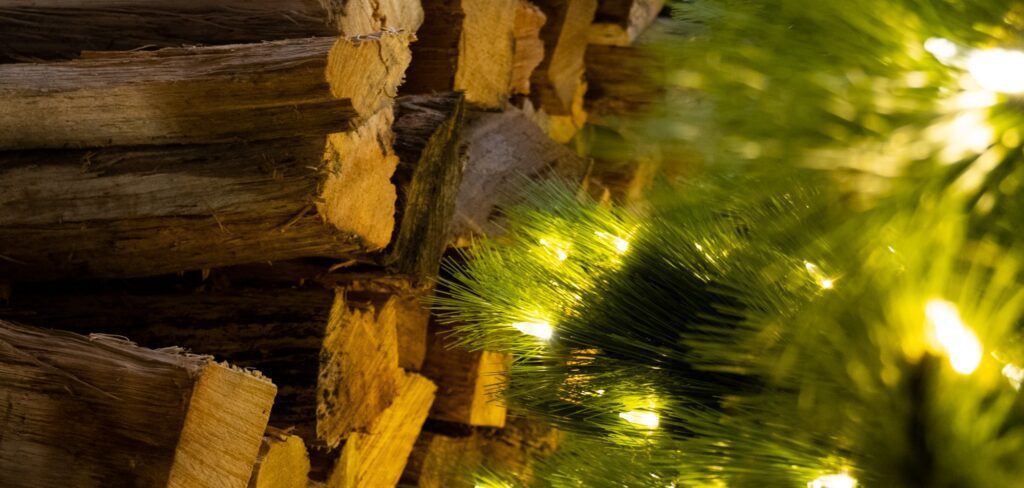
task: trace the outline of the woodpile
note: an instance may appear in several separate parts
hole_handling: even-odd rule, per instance
[[[456,350],[430,317],[428,307],[446,251],[502,232],[500,207],[521,201],[532,180],[604,181],[579,143],[588,118],[603,124],[650,101],[613,65],[648,60],[633,44],[663,5],[656,0],[284,0],[280,1],[0,0],[0,233],[0,394],[13,409],[0,423],[0,485],[15,487],[312,487],[463,486],[465,469],[493,465],[529,477],[531,458],[554,450],[558,432],[509,416],[498,394],[512,357],[492,352]]]

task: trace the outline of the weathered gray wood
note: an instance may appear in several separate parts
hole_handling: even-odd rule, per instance
[[[464,164],[459,147],[459,138],[463,124],[464,113],[463,96],[457,92],[452,94],[407,96],[399,99],[393,129],[395,133],[395,150],[400,160],[393,181],[398,189],[397,223],[395,235],[387,261],[398,272],[432,280],[437,275],[442,257],[447,245],[447,234],[462,177]]]
[[[451,243],[465,243],[474,234],[499,234],[501,229],[492,222],[496,207],[516,202],[531,180],[539,180],[548,178],[565,180],[571,184],[580,183],[586,171],[586,163],[566,147],[553,141],[533,122],[519,110],[511,108],[501,113],[473,112],[468,116],[462,139],[466,149],[467,165],[456,202],[454,218],[449,233]]]
[[[276,387],[264,378],[213,362],[209,357],[185,356],[176,351],[156,351],[139,348],[121,339],[80,336],[72,333],[25,327],[0,320],[0,400],[5,406],[0,421],[0,485],[11,488],[210,487],[245,487],[257,455]]]
[[[355,131],[336,135],[229,144],[12,152],[0,153],[0,274],[16,281],[89,276],[142,276],[218,266],[310,256],[343,257],[386,246],[392,234],[395,191],[390,179],[397,159],[390,151],[391,112],[380,112]]]
[[[335,447],[352,432],[365,431],[396,396],[401,376],[396,338],[397,298],[326,288],[315,285],[298,289],[290,286],[238,287],[225,291],[174,290],[163,286],[148,288],[138,283],[139,292],[124,292],[91,288],[52,290],[50,286],[25,287],[13,297],[9,306],[0,310],[0,316],[79,332],[120,334],[149,347],[181,346],[196,353],[211,354],[242,367],[256,368],[273,379],[280,389],[269,421],[278,428],[294,427],[310,448]]]
[[[319,36],[351,36],[395,29],[414,33],[424,19],[419,0],[276,0],[268,3],[245,0],[0,0],[0,60],[47,59],[78,56],[80,51],[131,50],[144,47],[171,47],[201,44],[211,45],[259,42]]]
[[[191,48],[168,48],[153,52],[111,54],[65,62],[0,64],[0,150],[53,147],[100,147],[126,145],[216,143],[328,134],[347,130],[355,119],[368,117],[390,105],[409,60],[408,35],[385,33],[364,39],[310,38],[254,44]]]

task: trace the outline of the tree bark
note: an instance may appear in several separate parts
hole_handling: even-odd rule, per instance
[[[358,39],[314,38],[217,47],[169,48],[153,52],[121,53],[65,62],[0,64],[0,122],[0,149],[170,144],[220,143],[318,135],[345,131],[356,121],[389,107],[409,60],[408,35],[386,33]]]
[[[27,287],[14,294],[9,309],[0,310],[0,315],[26,322],[71,330],[123,335],[150,347],[180,346],[202,354],[211,354],[245,368],[256,368],[274,379],[280,391],[270,419],[271,426],[293,428],[312,447],[336,447],[342,439],[356,431],[366,431],[396,397],[400,383],[396,337],[396,300],[361,301],[342,290],[330,290],[317,286],[297,289],[290,287],[239,288],[229,291],[171,291],[162,286],[144,290],[145,284],[134,284],[132,292],[74,289],[53,291],[42,285],[35,291]]]
[[[506,354],[483,351],[469,351],[455,347],[445,334],[447,329],[431,328],[423,374],[437,385],[438,392],[430,414],[431,419],[473,426],[505,427],[507,407],[497,394],[506,380],[511,357]]]
[[[589,31],[589,44],[628,46],[654,21],[665,4],[665,0],[600,0],[594,22]]]
[[[6,406],[0,425],[4,440],[0,445],[0,485],[13,488],[114,487],[246,487],[275,394],[275,386],[261,376],[220,364],[207,357],[188,356],[172,350],[149,351],[117,338],[90,336],[26,327],[0,320],[0,396]]]
[[[116,277],[153,275],[200,268],[310,256],[345,257],[386,246],[391,237],[396,194],[390,179],[398,160],[391,150],[391,113],[385,109],[351,132],[324,136],[226,144],[0,153],[0,233],[0,274],[19,280],[93,276]]]
[[[399,98],[394,126],[395,138],[395,150],[399,159],[399,164],[392,181],[398,189],[397,222],[395,234],[386,263],[399,272],[425,279],[436,277],[447,242],[446,238],[463,172],[463,160],[459,146],[459,138],[463,127],[464,109],[462,94],[408,96]]]
[[[586,95],[585,105],[589,123],[606,126],[630,125],[630,120],[635,120],[658,106],[666,94],[668,62],[665,55],[651,48],[671,33],[673,24],[670,20],[662,19],[656,21],[629,46],[591,44],[586,51],[586,72],[589,88]]]
[[[398,30],[414,33],[423,21],[423,12],[418,0],[351,0],[326,2],[318,0],[280,0],[273,2],[254,2],[243,0],[92,0],[1,0],[0,5],[0,61],[78,57],[80,51],[132,50],[145,47],[174,47],[199,44],[212,45],[251,43],[321,36],[353,36],[388,30]]]
[[[517,0],[425,0],[423,3],[426,21],[417,35],[418,41],[412,45],[413,61],[408,70],[408,83],[403,86],[403,92],[417,94],[455,90],[464,91],[467,103],[482,108],[494,109],[503,107],[509,98],[514,58],[514,28]]]
[[[532,180],[559,179],[574,183],[581,181],[586,171],[586,163],[567,148],[553,141],[532,121],[517,109],[511,108],[501,113],[474,112],[469,115],[461,142],[466,146],[467,164],[455,206],[455,215],[450,232],[450,242],[461,245],[469,241],[473,235],[499,235],[502,227],[492,222],[496,207],[512,204],[522,198],[522,193]]]

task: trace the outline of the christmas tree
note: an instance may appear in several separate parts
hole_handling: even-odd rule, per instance
[[[1018,188],[1024,178],[1024,3],[1001,0],[852,0],[840,2],[801,0],[699,0],[674,5],[674,17],[692,33],[657,47],[678,64],[664,81],[674,95],[644,125],[650,139],[685,143],[704,169],[698,177],[665,177],[643,205],[621,208],[593,201],[562,184],[539,185],[524,204],[505,209],[506,235],[479,244],[448,264],[447,291],[434,306],[456,326],[454,336],[466,347],[511,352],[517,357],[502,393],[514,409],[545,419],[570,434],[560,451],[537,468],[534,486],[766,487],[1024,487],[1024,403],[1018,390],[1024,377],[1022,250],[1016,232],[1024,220],[1024,201]],[[480,473],[479,486],[514,486],[515,473]]]

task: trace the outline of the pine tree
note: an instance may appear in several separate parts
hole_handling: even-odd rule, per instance
[[[447,293],[435,304],[464,346],[512,352],[517,358],[503,393],[514,408],[545,419],[570,433],[570,440],[538,469],[536,486],[767,487],[1024,487],[1024,345],[1021,340],[1024,295],[1018,227],[1024,223],[1024,135],[1024,2],[1000,0],[765,0],[696,0],[675,5],[675,17],[696,34],[659,47],[679,64],[667,80],[677,93],[645,125],[650,138],[685,142],[700,151],[704,173],[681,182],[667,177],[641,209],[602,206],[560,185],[539,186],[525,204],[506,209],[507,235],[481,243],[448,263]],[[480,486],[512,486],[515,473],[487,472]]]

